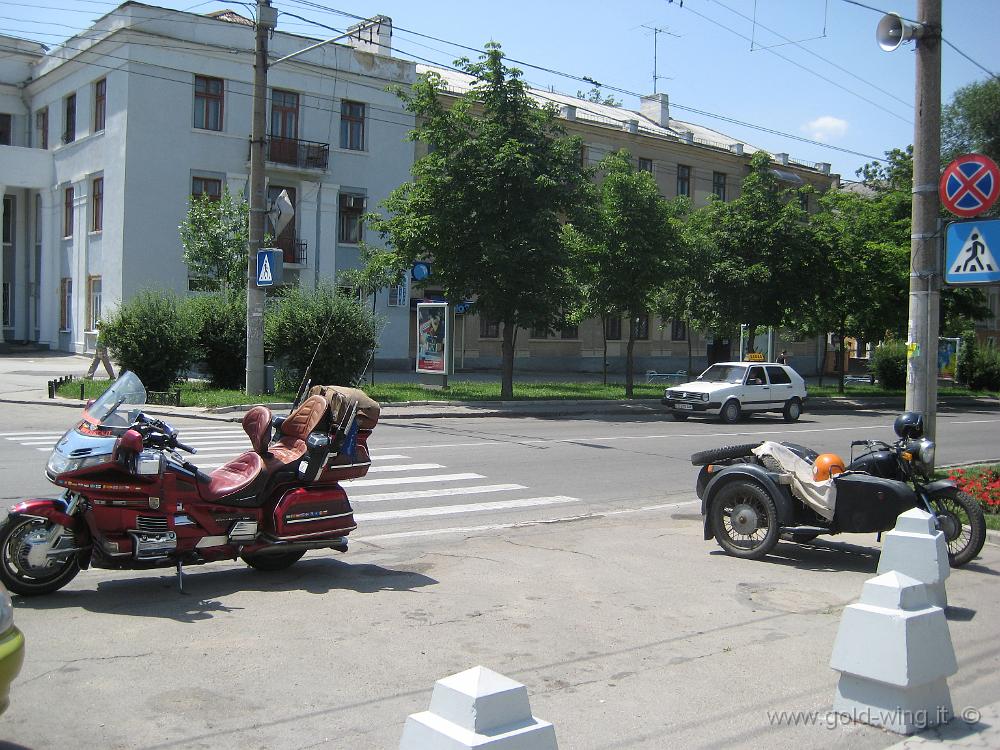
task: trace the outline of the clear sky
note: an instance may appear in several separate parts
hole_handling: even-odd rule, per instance
[[[439,0],[271,0],[279,12],[279,30],[325,38],[333,33],[287,15],[291,14],[343,30],[354,21],[343,13],[367,17],[382,13],[393,18],[395,55],[445,64],[471,52],[449,43],[478,48],[491,39],[501,43],[508,57],[638,94],[652,93],[653,86],[654,27],[670,32],[658,34],[658,91],[669,94],[673,117],[707,126],[773,152],[783,151],[802,161],[827,161],[847,179],[870,157],[913,142],[914,56],[912,43],[886,54],[875,43],[875,28],[884,9],[915,17],[917,0],[684,0],[635,0],[620,2],[589,0],[523,0],[446,2]],[[118,4],[101,0],[0,0],[0,31],[54,46]],[[1000,0],[944,0],[943,37],[984,67],[1000,75]],[[947,45],[943,46],[942,86],[945,105],[958,87],[986,79],[988,74]],[[230,1],[161,0],[149,4],[201,13],[228,8],[249,16],[251,5]],[[571,94],[589,85],[523,65],[525,77],[531,84]],[[856,152],[848,153],[697,114],[686,107]],[[636,96],[605,90],[631,108],[639,108]],[[440,42],[410,32],[436,37]]]

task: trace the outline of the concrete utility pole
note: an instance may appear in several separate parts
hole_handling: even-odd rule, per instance
[[[925,28],[916,44],[915,120],[914,141],[910,292],[909,296],[908,355],[906,409],[924,414],[926,434],[933,439],[935,434],[937,395],[937,358],[939,327],[941,276],[938,188],[940,173],[941,59],[941,0],[917,0],[917,20]]]
[[[247,313],[246,394],[251,395],[261,394],[264,390],[264,359],[263,336],[265,291],[256,285],[256,264],[257,252],[264,245],[266,206],[264,160],[266,121],[268,50],[268,36],[276,25],[277,13],[268,0],[258,0],[257,12],[250,164],[249,244],[247,263]]]

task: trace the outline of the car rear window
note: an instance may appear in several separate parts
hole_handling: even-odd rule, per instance
[[[768,366],[766,370],[772,384],[786,384],[792,382],[787,372],[781,367]]]

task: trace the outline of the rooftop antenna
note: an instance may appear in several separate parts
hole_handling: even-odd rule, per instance
[[[653,94],[657,93],[657,81],[662,78],[665,79],[670,79],[670,76],[658,76],[658,37],[660,33],[679,38],[681,36],[668,30],[643,24],[642,27],[648,29],[653,32],[654,42],[654,58],[653,81]]]

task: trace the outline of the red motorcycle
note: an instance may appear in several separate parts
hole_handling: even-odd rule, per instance
[[[56,443],[45,471],[50,482],[65,489],[58,499],[28,499],[14,506],[0,528],[0,579],[14,594],[35,595],[57,591],[85,568],[143,569],[175,566],[183,590],[183,565],[241,558],[255,570],[274,571],[290,567],[310,549],[347,550],[347,535],[356,528],[353,511],[340,481],[365,476],[371,464],[366,442],[378,420],[380,406],[358,389],[319,385],[286,417],[273,417],[268,407],[254,406],[241,422],[253,448],[207,474],[177,451],[196,452],[178,440],[177,429],[142,412],[147,393],[139,377],[127,370],[95,401],[88,405],[81,420]]]

